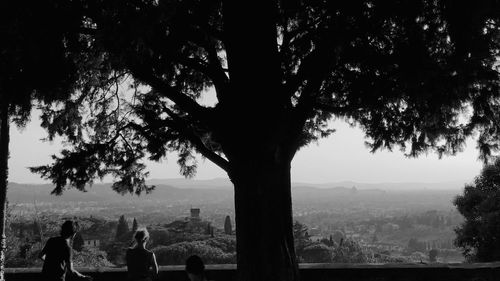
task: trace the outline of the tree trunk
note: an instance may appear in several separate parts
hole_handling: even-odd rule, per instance
[[[3,102],[5,103],[1,105],[0,114],[0,175],[0,281],[4,281],[5,264],[6,238],[5,232],[6,212],[7,187],[8,181],[8,169],[9,147],[9,126],[8,103]]]
[[[295,256],[293,237],[293,226],[290,175],[290,161],[279,162],[271,160],[267,161],[256,161],[250,164],[237,166],[231,174],[231,179],[235,187],[236,230],[237,248],[238,281],[292,281],[299,280],[297,262]]]
[[[223,112],[224,120],[219,131],[224,132],[219,137],[225,155],[230,163],[229,175],[235,187],[235,196],[238,281],[294,281],[299,280],[297,263],[294,249],[290,173],[291,154],[286,144],[289,117],[290,99],[283,90],[280,57],[278,52],[277,35],[278,6],[277,1],[265,0],[240,1],[226,0],[223,4],[223,13],[225,44],[230,81],[227,94],[219,101],[218,108]],[[227,122],[228,117],[232,118],[233,122]]]

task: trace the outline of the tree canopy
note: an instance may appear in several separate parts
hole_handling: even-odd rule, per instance
[[[454,243],[463,249],[463,253],[468,260],[480,262],[488,262],[500,260],[500,246],[496,238],[500,232],[500,157],[495,162],[485,166],[481,172],[476,178],[472,184],[466,185],[462,195],[456,197],[454,203],[460,213],[464,216],[465,220],[456,230],[457,237]]]
[[[53,135],[65,133],[75,147],[65,150],[52,164],[35,170],[56,183],[58,193],[68,184],[81,187],[96,178],[111,174],[121,179],[114,188],[125,192],[148,191],[142,179],[146,174],[142,159],[160,160],[169,151],[178,151],[181,174],[192,177],[196,170],[195,151],[228,171],[245,137],[264,150],[266,145],[258,139],[275,140],[291,159],[299,147],[333,132],[327,123],[332,117],[341,118],[364,129],[371,150],[399,147],[410,157],[429,150],[452,154],[462,150],[466,136],[479,132],[478,146],[484,160],[498,150],[498,107],[499,85],[497,58],[499,54],[499,16],[498,1],[482,1],[472,5],[451,1],[284,1],[242,5],[249,11],[269,6],[269,22],[231,28],[229,24],[239,13],[231,4],[219,1],[109,1],[93,0],[82,3],[90,49],[101,76],[87,79],[80,93],[73,101],[45,111],[44,123]],[[239,64],[240,50],[249,60],[257,57],[259,67],[276,73],[270,82],[248,63]],[[211,107],[198,102],[210,89],[215,90],[217,102]],[[248,96],[242,88],[253,82],[260,91]]]
[[[230,235],[232,234],[232,225],[230,216],[226,216],[224,223],[224,230],[225,234]]]
[[[132,236],[130,236],[130,232],[128,223],[124,215],[123,215],[119,218],[116,230],[115,240],[122,241],[132,241]]]
[[[10,104],[10,113],[21,126],[29,116],[31,107],[35,99],[45,102],[51,102],[56,100],[63,101],[76,89],[77,63],[71,56],[72,52],[80,51],[82,47],[79,32],[81,20],[77,10],[69,3],[53,0],[45,0],[43,1],[3,1],[0,5],[0,35],[3,42],[0,48],[0,93],[2,101]]]

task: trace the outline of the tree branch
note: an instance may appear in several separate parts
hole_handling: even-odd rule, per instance
[[[185,120],[184,120],[167,107],[163,107],[164,111],[171,117],[173,122],[169,122],[169,125],[182,134],[195,146],[199,153],[200,153],[218,166],[227,172],[229,172],[229,161],[208,148],[190,127]]]
[[[179,91],[173,87],[168,85],[161,79],[152,73],[148,71],[136,71],[134,72],[134,76],[141,80],[145,82],[150,86],[161,94],[169,99],[175,103],[181,109],[187,113],[201,122],[206,123],[210,123],[209,109],[200,105],[196,101],[184,94]]]
[[[177,59],[179,63],[198,71],[207,76],[211,80],[215,87],[218,99],[220,100],[225,95],[227,87],[229,80],[224,70],[218,61],[218,57],[214,50],[208,51],[209,55],[209,64],[199,59],[193,58],[185,58]]]
[[[199,28],[194,30],[192,36],[189,41],[203,48],[207,52],[208,56],[208,64],[206,67],[197,69],[209,77],[213,82],[215,87],[218,100],[221,101],[226,95],[226,90],[229,83],[229,79],[225,72],[227,72],[222,66],[218,56],[214,41],[210,37],[212,36],[203,28]],[[223,40],[219,38],[220,41],[224,41]]]
[[[321,87],[326,78],[334,66],[337,62],[336,58],[336,52],[330,48],[328,48],[331,42],[327,42],[324,46],[319,47],[310,54],[295,76],[285,85],[285,89],[291,97],[304,84],[297,103],[292,112],[292,117],[293,121],[290,133],[291,149],[298,149],[300,145],[299,141],[301,138],[306,121],[314,116],[316,107],[320,103],[317,100],[320,95]]]

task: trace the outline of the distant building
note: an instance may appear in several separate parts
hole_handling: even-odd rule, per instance
[[[310,229],[309,227],[308,234],[311,236],[321,236],[321,230],[317,227],[311,227]]]
[[[199,221],[201,220],[200,215],[200,209],[198,208],[191,208],[190,211],[190,216],[191,214],[190,219],[192,221]]]
[[[100,244],[100,240],[94,239],[90,240],[84,240],[84,247],[91,248],[99,248]]]
[[[208,230],[211,229],[211,223],[208,221],[202,220],[200,213],[201,213],[200,208],[190,208],[190,216],[183,219],[178,219],[164,226],[169,229],[169,231],[177,232],[178,233],[182,232],[197,233],[202,233],[207,234]]]
[[[400,229],[399,225],[392,223],[387,223],[382,226],[382,231],[387,232],[398,231]]]
[[[86,248],[94,248],[99,249],[100,245],[100,240],[98,237],[87,235],[82,235],[84,239],[83,238],[84,242],[83,246]]]

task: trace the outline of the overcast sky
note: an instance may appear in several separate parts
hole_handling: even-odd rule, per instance
[[[337,130],[331,137],[321,140],[318,144],[313,143],[299,151],[292,163],[292,181],[297,182],[322,183],[342,181],[346,180],[367,183],[396,182],[445,182],[454,181],[469,182],[479,173],[482,166],[481,162],[477,160],[478,156],[474,141],[470,140],[465,151],[453,157],[444,157],[440,159],[434,154],[424,155],[416,159],[409,159],[397,150],[393,152],[383,151],[372,154],[365,146],[363,132],[357,128],[352,128],[339,120],[331,124]],[[35,112],[29,125],[20,131],[15,126],[11,126],[11,138],[9,168],[9,181],[21,183],[43,183],[39,176],[30,173],[27,167],[50,163],[50,155],[58,152],[63,146],[58,142],[50,143],[40,141],[47,134],[40,128],[38,116]],[[147,163],[150,170],[150,178],[176,178],[180,177],[175,155],[171,155],[161,163]],[[195,179],[208,179],[220,177],[227,177],[223,171],[209,161],[200,160],[198,173]]]

